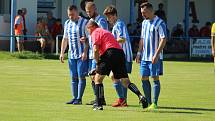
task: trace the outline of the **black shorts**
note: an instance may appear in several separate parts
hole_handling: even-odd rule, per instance
[[[126,69],[125,56],[123,50],[119,49],[112,48],[108,49],[102,56],[100,56],[99,62],[98,62],[96,70],[98,74],[103,75],[109,75],[111,71],[113,72],[114,76],[115,79],[126,78],[128,78],[127,70]]]

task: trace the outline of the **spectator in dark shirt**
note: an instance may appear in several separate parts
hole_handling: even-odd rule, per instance
[[[192,37],[199,37],[200,35],[200,33],[198,28],[194,23],[193,25],[189,30],[189,36]]]
[[[159,3],[158,8],[159,9],[155,12],[155,16],[156,15],[160,18],[164,20],[166,23],[167,21],[167,20],[165,12],[163,9],[164,6],[163,3]]]
[[[183,28],[181,23],[179,23],[173,28],[172,32],[171,37],[183,37],[184,33]]]
[[[210,37],[211,35],[211,23],[210,22],[206,22],[205,26],[200,29],[200,33],[201,37]]]

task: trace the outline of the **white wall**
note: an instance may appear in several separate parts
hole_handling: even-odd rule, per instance
[[[2,16],[0,16],[0,36],[1,34],[6,35],[10,35],[10,23],[9,22],[5,22],[4,19],[4,17]],[[0,41],[3,40],[9,40],[9,38],[6,38],[0,37]]]
[[[17,10],[22,8],[26,8],[27,9],[26,22],[26,26],[28,31],[27,34],[31,34],[31,35],[35,33],[35,29],[34,28],[36,27],[37,17],[37,0],[19,0],[19,2],[17,2]]]

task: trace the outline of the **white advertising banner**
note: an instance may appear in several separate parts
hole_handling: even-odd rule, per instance
[[[191,39],[190,44],[190,57],[208,57],[212,56],[211,49],[211,40],[209,39]]]

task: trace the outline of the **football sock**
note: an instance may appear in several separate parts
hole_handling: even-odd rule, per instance
[[[73,79],[71,83],[71,89],[73,97],[73,99],[77,99],[78,95],[78,79]]]
[[[160,81],[158,80],[156,81],[154,81],[153,92],[154,90],[154,103],[157,105],[158,100],[160,92]]]
[[[102,106],[102,101],[104,97],[104,89],[103,84],[97,84],[95,85],[96,95],[96,102],[98,106]]]
[[[142,95],[139,90],[136,86],[136,85],[132,83],[131,82],[128,86],[129,89],[139,97]]]
[[[151,104],[151,85],[149,80],[142,80],[142,86],[144,93],[144,94],[146,98],[148,103]]]
[[[82,95],[83,96],[86,85],[86,79],[81,79],[79,80],[78,89],[78,98],[76,99],[82,99]]]
[[[124,100],[124,96],[123,89],[122,85],[120,81],[116,82],[115,81],[113,85],[116,91],[119,98],[123,98]]]

